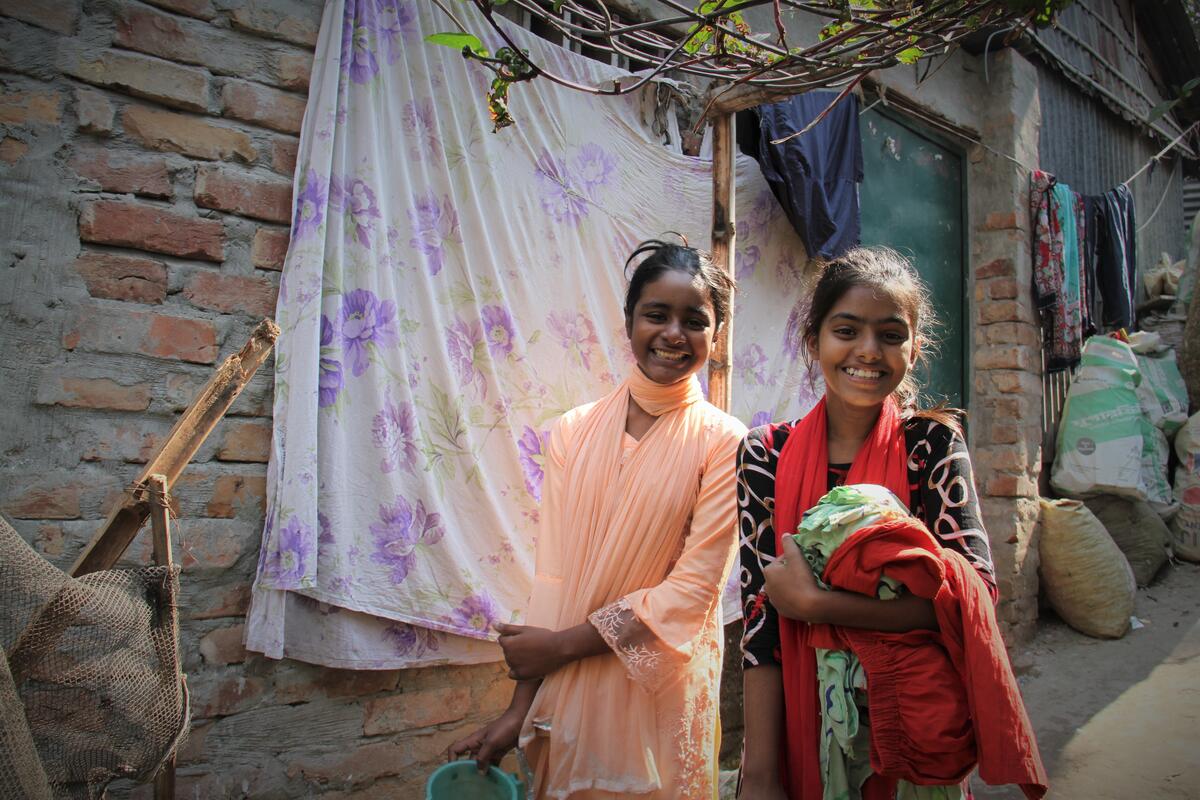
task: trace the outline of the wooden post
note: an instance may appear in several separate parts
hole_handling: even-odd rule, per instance
[[[732,114],[722,114],[713,120],[713,207],[711,253],[716,266],[732,277],[734,272],[735,228],[734,151],[734,118]],[[731,298],[730,306],[722,328],[715,338],[709,362],[709,402],[728,413],[731,408],[731,347],[733,340],[733,323],[734,299]]]
[[[279,334],[279,328],[268,318],[260,323],[240,352],[229,356],[177,421],[160,448],[133,484],[134,488],[144,486],[151,475],[162,474],[168,485],[173,485],[187,464],[269,354]],[[112,567],[134,538],[149,512],[149,503],[133,491],[127,491],[126,497],[112,511],[104,524],[85,548],[69,572],[74,577]]]
[[[161,474],[153,474],[148,477],[145,485],[146,503],[148,504],[151,527],[154,561],[156,565],[169,568],[173,566],[173,560],[170,533],[170,507],[167,477]],[[173,752],[161,765],[154,779],[154,800],[175,800],[175,756]],[[172,632],[172,644],[178,653],[178,631],[174,613],[169,609],[168,614]]]

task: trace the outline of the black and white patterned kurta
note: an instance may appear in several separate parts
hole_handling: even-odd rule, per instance
[[[911,512],[924,523],[943,545],[962,553],[979,572],[995,600],[996,584],[987,534],[982,523],[969,455],[962,436],[942,423],[921,416],[905,422],[904,429]],[[737,468],[741,567],[740,580],[745,628],[742,644],[744,667],[780,662],[777,612],[767,599],[763,590],[763,568],[776,558],[776,539],[774,527],[775,475],[780,452],[798,421],[768,424],[750,430],[738,451]],[[829,489],[844,482],[850,465],[830,465]]]

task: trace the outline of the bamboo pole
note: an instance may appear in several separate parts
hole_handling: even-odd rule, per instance
[[[148,476],[146,486],[146,501],[149,507],[153,549],[153,556],[155,564],[169,569],[173,567],[173,559],[170,535],[170,504],[166,476],[161,473]],[[175,755],[173,751],[160,766],[154,777],[154,800],[175,800]],[[178,629],[174,608],[166,609],[171,631],[171,637],[176,657],[178,652]]]
[[[734,154],[734,118],[732,114],[723,114],[713,121],[713,207],[711,253],[716,266],[732,277],[734,272],[735,227]],[[730,349],[733,338],[733,320],[734,302],[731,296],[730,306],[721,330],[717,332],[709,362],[709,402],[727,412],[731,409]]]
[[[168,485],[173,485],[187,464],[270,353],[279,334],[279,328],[268,318],[260,323],[240,351],[228,357],[178,420],[159,449],[86,547],[70,570],[73,577],[112,567],[134,538],[149,512],[149,502],[136,488],[144,486],[151,475],[162,474]]]

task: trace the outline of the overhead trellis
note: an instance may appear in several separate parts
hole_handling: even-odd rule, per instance
[[[475,5],[505,44],[494,53],[485,49],[480,39],[462,26],[441,0],[434,0],[458,24],[459,32],[429,36],[431,42],[462,48],[463,54],[488,66],[495,74],[488,100],[497,129],[511,123],[506,104],[508,88],[513,83],[542,77],[569,88],[605,96],[632,93],[656,78],[684,73],[715,82],[718,92],[737,86],[759,98],[783,97],[815,89],[844,87],[857,82],[869,72],[947,52],[961,37],[993,26],[1048,23],[1070,0],[764,0],[703,0],[694,8],[674,0],[646,0],[653,11],[645,21],[625,21],[603,0],[467,0]],[[528,13],[533,20],[592,53],[616,55],[645,66],[628,79],[600,86],[583,85],[534,62],[511,38],[497,18],[505,5]],[[799,42],[785,29],[785,14],[794,10],[826,19],[816,42]],[[752,31],[745,19],[745,12],[758,6],[770,6],[774,23],[768,30]]]

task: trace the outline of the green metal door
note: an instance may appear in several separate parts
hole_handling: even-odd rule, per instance
[[[941,343],[919,376],[926,401],[945,401],[962,408],[967,401],[966,373],[967,355],[963,325],[966,311],[964,232],[964,172],[961,154],[912,125],[871,109],[860,118],[864,163],[864,178],[860,190],[862,244],[888,245],[911,259],[931,291],[934,307],[941,325],[936,332]]]

